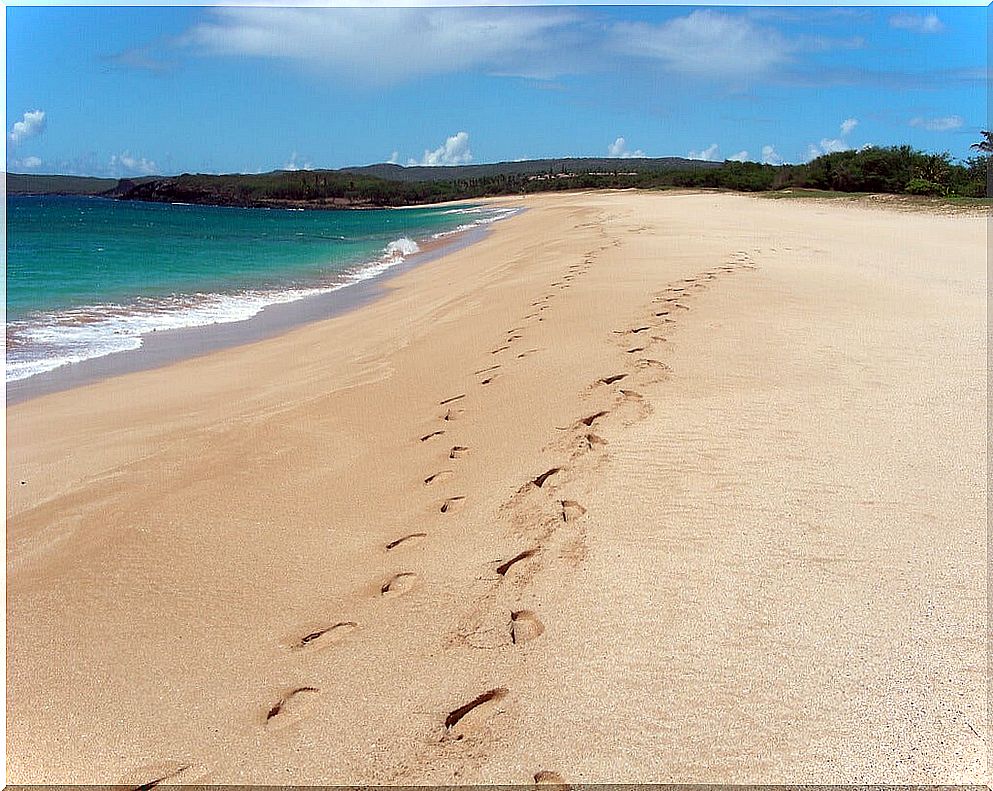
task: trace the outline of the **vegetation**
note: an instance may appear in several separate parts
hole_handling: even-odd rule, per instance
[[[915,150],[908,146],[892,147],[873,147],[852,151],[836,152],[819,157],[803,166],[784,166],[777,175],[775,188],[798,187],[847,192],[868,192],[946,196],[982,197],[986,195],[987,173],[991,159],[989,155],[973,157],[963,163],[954,163],[949,154],[931,154]]]
[[[984,152],[963,162],[954,162],[948,154],[930,154],[907,146],[875,147],[826,154],[803,165],[776,166],[749,162],[705,162],[677,159],[565,159],[469,166],[422,168],[386,164],[340,170],[285,171],[248,175],[185,175],[120,181],[8,174],[8,192],[58,192],[66,194],[97,194],[136,200],[246,206],[292,206],[310,208],[381,207],[431,203],[512,194],[581,189],[635,189],[700,188],[755,192],[796,189],[857,193],[881,193],[974,198],[985,196],[992,154]],[[984,132],[988,139],[976,149],[993,142],[993,135]]]
[[[49,175],[17,174],[11,173],[6,176],[6,187],[8,194],[51,194],[74,195],[96,195],[117,187],[118,181],[114,179],[69,176]]]

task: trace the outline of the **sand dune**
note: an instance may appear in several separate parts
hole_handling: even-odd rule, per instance
[[[8,409],[8,782],[306,784],[675,782],[980,783],[988,776],[986,617],[986,219],[718,195],[612,193],[520,198],[529,211],[497,226],[486,240],[396,278],[384,299],[271,340],[25,402]]]

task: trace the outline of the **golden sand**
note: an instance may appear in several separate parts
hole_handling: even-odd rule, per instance
[[[7,772],[11,783],[188,783],[277,784],[654,782],[979,783],[989,776],[986,695],[986,220],[712,194],[596,193],[519,198],[530,211],[497,225],[484,241],[397,277],[376,303],[269,340],[27,401],[8,409]]]

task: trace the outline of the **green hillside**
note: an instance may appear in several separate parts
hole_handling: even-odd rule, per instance
[[[117,187],[118,179],[54,175],[43,175],[6,173],[6,188],[8,194],[52,194],[75,195],[94,195],[104,193]]]

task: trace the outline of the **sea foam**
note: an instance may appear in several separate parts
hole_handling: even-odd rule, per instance
[[[283,304],[318,295],[330,293],[379,276],[421,250],[417,242],[406,235],[388,242],[379,257],[329,274],[327,282],[304,287],[245,290],[233,293],[197,293],[159,297],[139,297],[126,304],[107,303],[39,313],[7,323],[6,382],[15,381],[89,359],[142,348],[144,337],[150,333],[244,321],[253,317],[270,305]],[[434,234],[431,238],[442,238],[510,216],[514,211],[489,212],[470,208],[452,212],[476,215],[471,222],[452,230]]]

